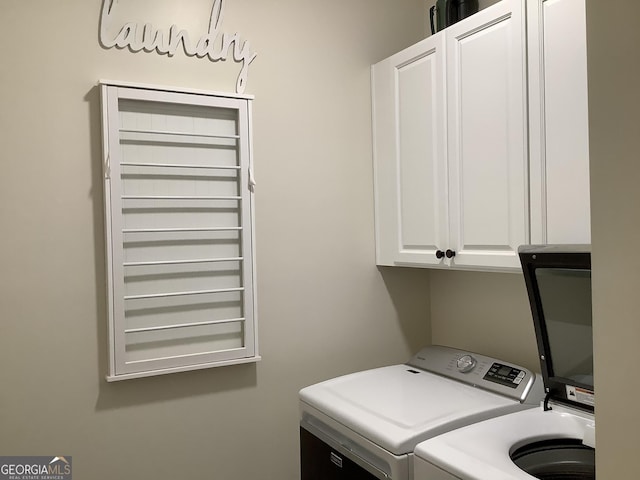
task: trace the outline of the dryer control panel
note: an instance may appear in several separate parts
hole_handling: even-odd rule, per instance
[[[494,362],[491,366],[488,372],[484,375],[483,379],[490,381],[512,388],[517,388],[518,385],[522,383],[527,373],[523,370],[499,363]]]
[[[525,368],[504,362],[494,358],[475,353],[442,346],[432,345],[422,349],[409,361],[408,365],[468,384],[478,388],[501,394],[524,403],[537,405],[542,399],[544,395],[541,381],[537,378],[536,374]]]

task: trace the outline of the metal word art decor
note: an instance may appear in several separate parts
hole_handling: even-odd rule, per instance
[[[177,25],[173,25],[168,29],[156,29],[150,23],[128,22],[123,25],[115,36],[109,34],[110,21],[113,14],[114,0],[103,0],[100,24],[100,42],[106,48],[116,47],[121,48],[129,47],[132,52],[144,51],[149,52],[155,50],[160,54],[174,55],[181,45],[187,56],[200,58],[207,57],[213,62],[226,61],[231,50],[235,62],[242,64],[236,83],[236,93],[243,93],[246,85],[249,66],[258,55],[251,50],[248,40],[242,41],[237,32],[231,35],[220,32],[224,11],[224,0],[214,0],[207,32],[201,36],[197,42],[192,42],[187,31],[178,29]]]

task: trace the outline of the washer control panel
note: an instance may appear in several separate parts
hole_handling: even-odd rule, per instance
[[[493,382],[512,388],[517,388],[526,376],[526,372],[523,370],[499,363],[494,362],[482,379]]]

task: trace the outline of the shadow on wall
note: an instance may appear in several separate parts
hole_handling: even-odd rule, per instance
[[[99,388],[99,393],[95,407],[95,411],[118,409],[124,407],[169,401],[184,398],[252,388],[257,386],[257,367],[255,363],[214,368],[188,372],[184,372],[108,383],[105,379],[107,358],[106,351],[100,357],[100,370],[99,374],[102,379]],[[99,348],[107,344],[106,331],[106,325],[101,325],[100,332],[104,331],[104,335],[98,334]]]
[[[430,309],[430,273],[428,269],[399,267],[379,267],[378,268],[391,299],[401,329],[411,352],[415,353],[421,348],[432,343]]]
[[[89,193],[93,203],[96,300],[97,336],[98,370],[96,374],[100,379],[99,394],[96,404],[96,410],[104,410],[115,409],[127,406],[145,404],[224,391],[237,390],[257,386],[257,364],[248,364],[209,369],[108,383],[105,378],[108,372],[108,326],[106,296],[106,282],[104,213],[102,139],[100,96],[99,86],[93,86],[84,98],[88,105],[89,114],[92,176],[92,187]]]

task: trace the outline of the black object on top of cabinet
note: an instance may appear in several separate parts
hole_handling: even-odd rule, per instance
[[[478,0],[447,0],[446,5],[446,26],[450,26],[463,19],[479,11],[479,4]]]
[[[436,3],[430,9],[430,19],[431,33],[433,34],[479,11],[479,0],[436,0]]]
[[[430,19],[431,33],[434,34],[439,31],[443,29],[447,26],[446,19],[446,8],[447,0],[437,0],[435,4],[430,9]],[[434,15],[436,21],[434,25]]]

